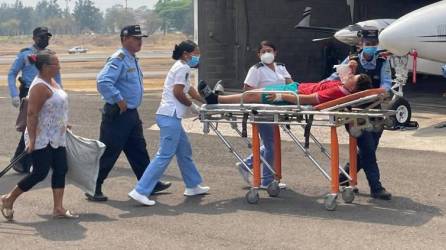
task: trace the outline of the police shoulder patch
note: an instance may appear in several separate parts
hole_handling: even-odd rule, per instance
[[[265,65],[261,62],[258,63],[254,66],[257,68],[259,68]]]
[[[124,52],[123,52],[120,50],[116,51],[111,57],[112,58],[118,58],[122,60],[126,57],[125,56]]]

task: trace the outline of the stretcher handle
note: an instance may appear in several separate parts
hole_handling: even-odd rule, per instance
[[[245,94],[254,93],[268,94],[270,93],[277,94],[275,93],[286,94],[292,94],[296,96],[296,106],[300,106],[299,96],[296,92],[292,91],[270,91],[258,89],[253,89],[255,90],[249,90],[242,93],[242,96],[240,101],[240,105],[243,106],[244,104],[244,98]]]

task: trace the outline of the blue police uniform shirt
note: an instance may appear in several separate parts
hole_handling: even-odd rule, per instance
[[[444,77],[446,77],[446,65],[443,65],[442,68],[442,72]]]
[[[127,108],[134,109],[140,106],[143,93],[143,75],[138,65],[137,58],[131,54],[124,48],[120,48],[108,59],[105,65],[97,76],[97,89],[101,95],[104,101],[110,104],[114,104],[122,100],[124,100],[127,104]]]
[[[16,79],[20,70],[22,73],[22,77],[25,82],[25,87],[29,88],[31,84],[34,79],[38,74],[38,70],[34,65],[30,63],[28,59],[28,55],[32,54],[36,54],[39,50],[34,46],[22,49],[17,55],[16,58],[11,67],[8,74],[8,86],[11,97],[19,96],[16,85]],[[55,77],[55,81],[62,87],[61,76],[59,72]]]
[[[380,87],[385,89],[388,90],[391,88],[392,84],[391,72],[390,65],[388,60],[387,60],[383,62],[381,69],[381,80]],[[376,68],[376,62],[377,56],[374,56],[372,60],[371,61],[367,61],[364,57],[362,51],[359,55],[359,61],[364,68],[368,70],[372,70]],[[337,72],[335,72],[326,79],[328,80],[339,80],[339,76],[338,76]],[[348,64],[349,60],[348,56],[341,64]]]

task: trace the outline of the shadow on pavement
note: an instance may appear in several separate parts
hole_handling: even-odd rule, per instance
[[[384,224],[402,226],[420,226],[430,221],[433,217],[442,215],[441,210],[434,206],[425,205],[414,201],[411,198],[395,196],[391,201],[385,201],[370,199],[367,204],[344,204],[342,200],[338,196],[338,206],[336,211],[329,211],[325,210],[322,197],[317,197],[307,196],[297,193],[292,190],[286,190],[281,193],[279,198],[269,198],[266,193],[260,193],[260,199],[259,203],[254,205],[248,204],[244,197],[240,197],[202,204],[202,199],[204,196],[185,198],[183,203],[173,206],[158,203],[152,207],[146,207],[135,205],[134,201],[109,201],[108,205],[126,212],[120,216],[126,218],[141,217],[154,215],[173,216],[186,213],[214,215],[233,213],[240,211],[258,212],[267,214],[318,218],[321,219],[353,221],[357,221],[369,223]],[[212,193],[208,195],[217,195]]]
[[[116,220],[112,219],[104,215],[98,214],[88,213],[90,214],[80,214],[80,219],[53,219],[51,215],[38,215],[45,220],[43,221],[27,223],[17,222],[13,222],[10,224],[27,227],[34,228],[36,232],[35,234],[45,239],[52,241],[77,241],[85,238],[85,234],[87,230],[84,226],[80,225],[80,222],[111,222]]]

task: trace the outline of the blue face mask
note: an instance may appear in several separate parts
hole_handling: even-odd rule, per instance
[[[198,66],[199,62],[200,56],[192,56],[190,60],[187,61],[187,64],[192,68],[196,68]]]
[[[370,56],[374,56],[377,51],[377,47],[375,46],[368,46],[363,48],[363,53],[364,53]]]

